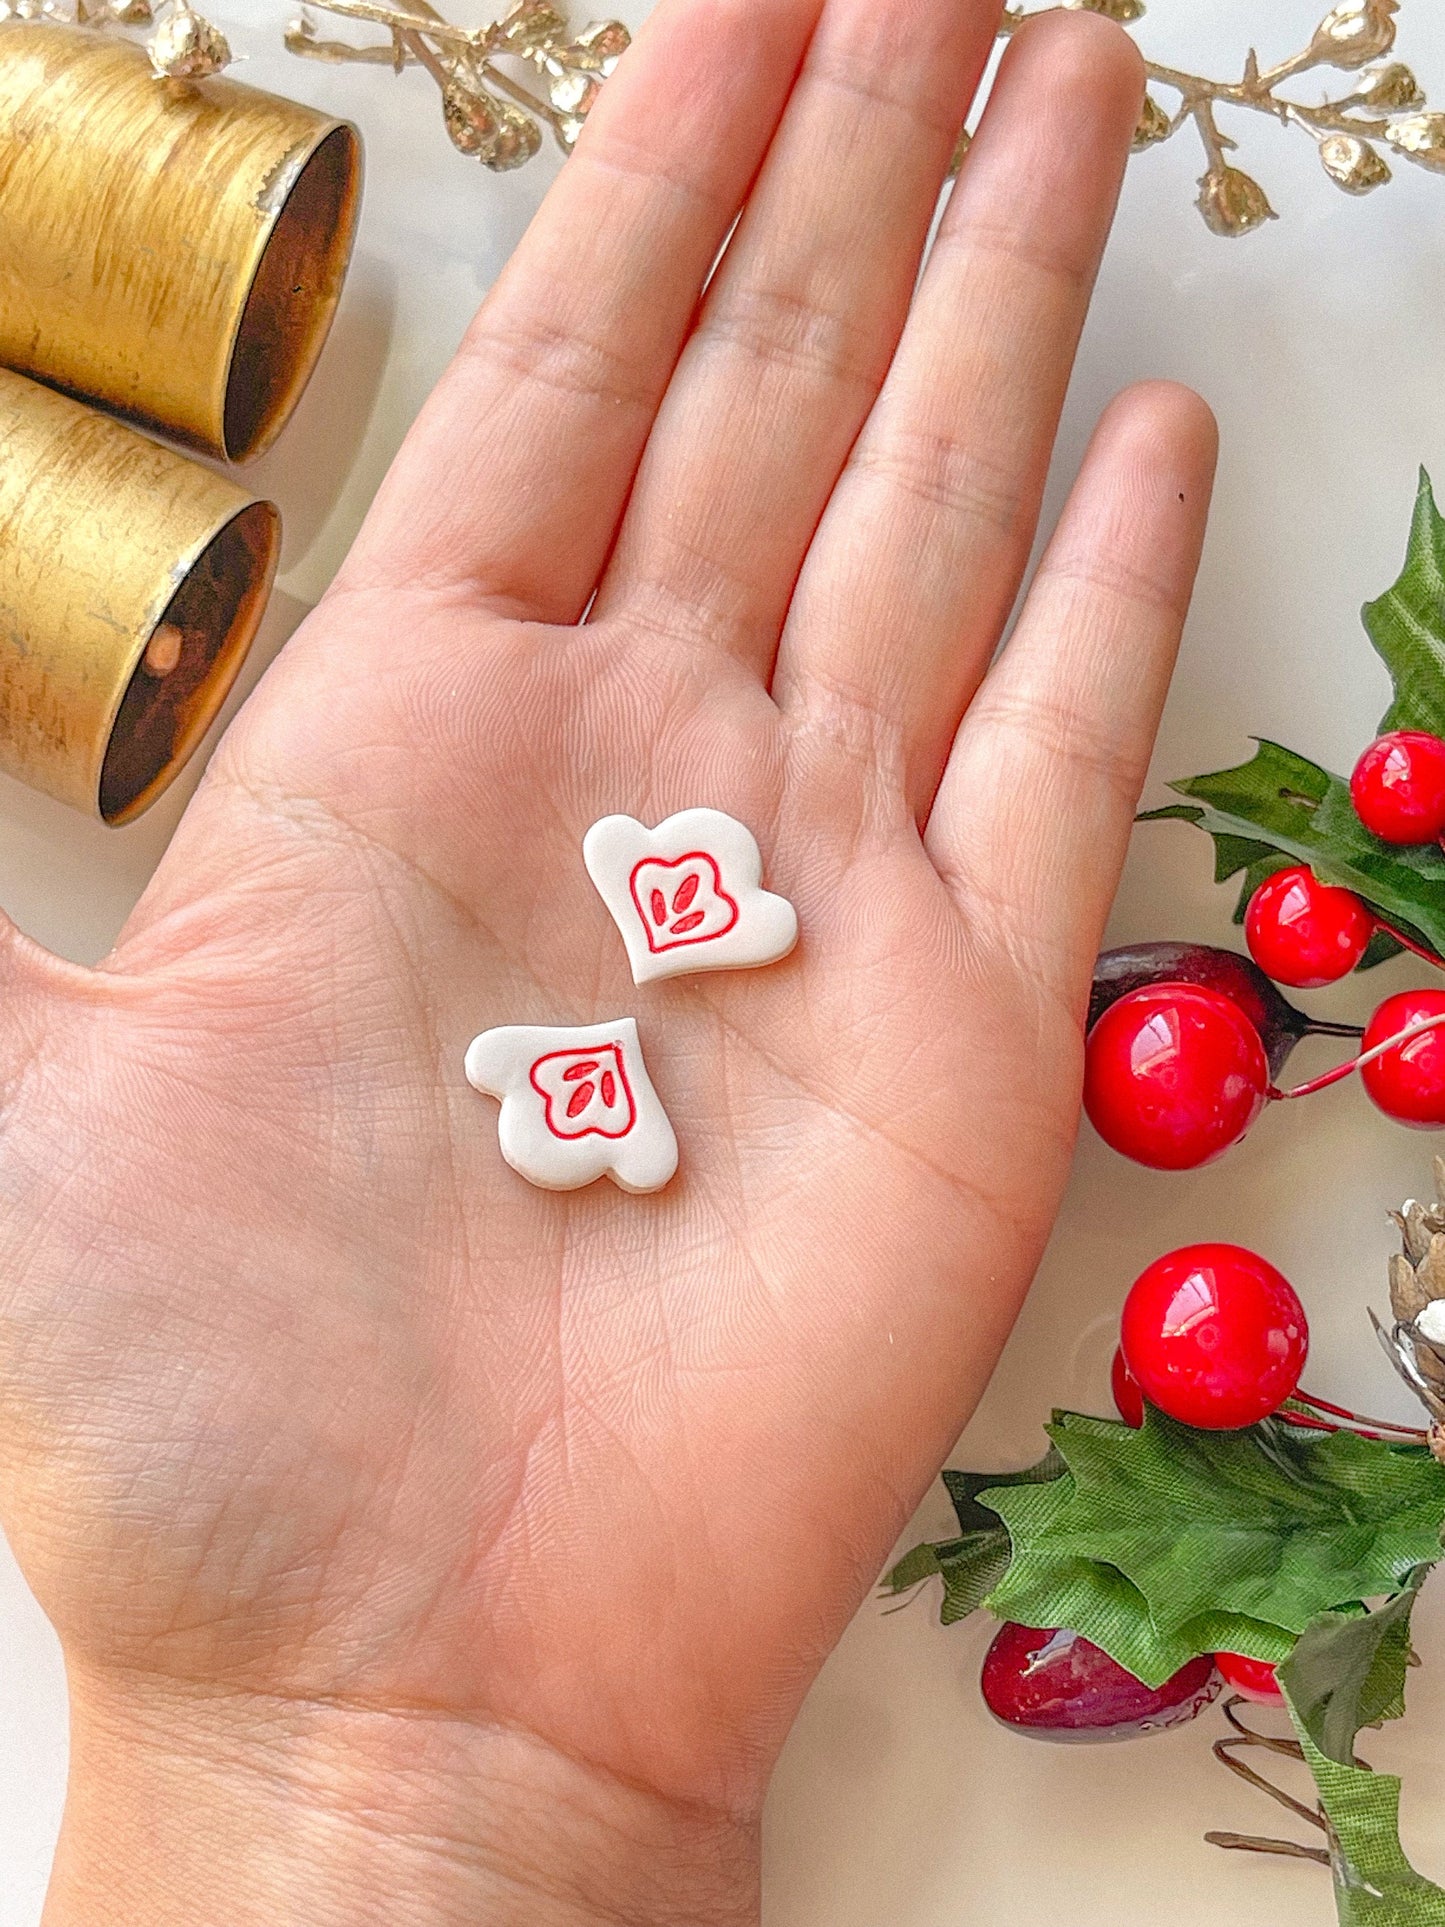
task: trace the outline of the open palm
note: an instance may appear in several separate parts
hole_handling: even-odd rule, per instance
[[[114,956],[85,973],[7,940],[1,1061],[0,1446],[6,1528],[68,1651],[83,1765],[88,1719],[112,1733],[147,1703],[183,1732],[198,1704],[490,1733],[645,1799],[747,1828],[796,1705],[985,1384],[1048,1234],[1076,1128],[1085,996],[1197,559],[1214,447],[1207,411],[1178,389],[1134,390],[1108,414],[1007,649],[988,670],[1026,562],[1057,416],[1141,93],[1126,37],[1089,15],[1058,14],[1016,40],[910,311],[934,199],[997,24],[984,0],[664,0],[403,451],[345,570],[234,725]],[[500,1160],[494,1106],[464,1082],[466,1043],[494,1024],[590,1024],[632,1013],[679,1139],[680,1173],[659,1195],[537,1192]],[[749,824],[803,934],[784,964],[637,988],[580,855],[587,826],[618,810],[650,822],[704,804]],[[739,205],[745,218],[700,298]]]

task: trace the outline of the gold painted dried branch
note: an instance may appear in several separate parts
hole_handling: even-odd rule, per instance
[[[1402,0],[1343,0],[1318,25],[1305,48],[1265,68],[1252,50],[1237,81],[1210,80],[1145,58],[1151,86],[1135,139],[1136,152],[1161,144],[1192,124],[1206,154],[1197,206],[1213,233],[1230,237],[1248,234],[1276,216],[1263,186],[1229,159],[1238,144],[1220,125],[1220,110],[1251,110],[1302,130],[1315,141],[1323,169],[1338,188],[1353,195],[1369,194],[1392,179],[1388,154],[1445,174],[1445,112],[1432,110],[1411,68],[1393,59]],[[439,87],[446,131],[459,150],[497,172],[520,166],[539,151],[545,125],[566,152],[574,145],[600,87],[630,42],[626,27],[615,21],[599,22],[573,34],[563,8],[544,0],[518,0],[504,18],[471,30],[454,25],[424,0],[304,0],[301,14],[285,31],[291,52],[319,61],[424,68]],[[165,0],[159,26],[148,43],[158,73],[192,78],[218,70],[232,58],[223,37],[184,0]],[[103,27],[151,25],[151,0],[0,0],[0,19],[68,19]],[[1064,7],[1097,12],[1128,26],[1145,16],[1145,0],[1057,0]],[[1349,85],[1318,104],[1298,98],[1289,83],[1322,71],[1350,75]],[[384,39],[361,43],[321,36],[317,13],[381,29]],[[1010,38],[1036,12],[1019,7],[1004,11],[999,35]],[[1178,97],[1172,113],[1157,97],[1160,89]],[[959,142],[958,164],[967,152],[966,134]]]
[[[390,65],[399,74],[410,64],[424,67],[440,87],[446,132],[459,150],[497,172],[524,164],[539,150],[542,124],[548,125],[565,153],[574,145],[599,88],[629,44],[628,30],[616,21],[598,22],[573,35],[563,12],[542,0],[520,0],[502,20],[470,31],[450,24],[424,0],[393,6],[385,0],[314,0],[315,10],[387,29],[386,42],[359,45],[319,37],[310,6],[286,31],[286,44],[293,53],[334,63],[361,62]],[[536,82],[529,86],[497,63],[507,59]]]
[[[1275,216],[1264,188],[1228,158],[1237,143],[1219,126],[1220,109],[1253,110],[1302,129],[1316,141],[1323,169],[1339,188],[1354,195],[1368,194],[1392,178],[1385,151],[1445,173],[1445,114],[1432,111],[1411,69],[1392,59],[1401,0],[1346,0],[1323,18],[1305,48],[1265,69],[1251,51],[1238,81],[1218,81],[1146,60],[1151,86],[1135,141],[1137,151],[1160,144],[1193,124],[1207,158],[1197,205],[1211,230],[1226,237],[1248,234]],[[441,88],[447,130],[457,147],[497,169],[516,166],[536,152],[546,123],[566,150],[574,144],[598,88],[628,43],[618,22],[592,26],[573,39],[562,10],[544,0],[521,0],[501,22],[469,31],[452,25],[423,0],[312,0],[286,35],[291,51],[319,60],[425,66]],[[362,46],[319,36],[315,11],[386,29],[386,41]],[[1289,83],[1318,70],[1350,74],[1349,88],[1315,105],[1284,91]],[[1100,13],[1128,26],[1144,17],[1144,0],[1060,0],[1061,5]],[[505,58],[534,68],[538,86],[524,86],[496,63]],[[1022,8],[1005,11],[999,33],[1009,38],[1032,14]],[[1156,97],[1161,88],[1178,96],[1172,113]]]
[[[1137,151],[1163,143],[1187,124],[1194,125],[1205,150],[1206,171],[1200,182],[1199,209],[1213,233],[1231,237],[1247,234],[1276,216],[1263,186],[1227,158],[1238,144],[1219,128],[1218,109],[1237,108],[1263,113],[1309,134],[1316,141],[1323,170],[1342,191],[1362,196],[1390,182],[1391,168],[1382,149],[1435,171],[1445,172],[1445,113],[1432,111],[1410,67],[1390,59],[1395,47],[1400,0],[1348,0],[1324,17],[1305,48],[1265,69],[1251,49],[1238,82],[1214,81],[1146,60],[1151,85],[1134,143]],[[1302,75],[1325,71],[1350,74],[1353,82],[1334,98],[1313,105],[1280,91]],[[1143,0],[1063,0],[1064,5],[1097,12],[1129,26],[1145,14]],[[1013,35],[1030,15],[1014,10],[1005,15],[1002,34]],[[1179,102],[1172,115],[1155,97],[1155,87],[1176,93]]]

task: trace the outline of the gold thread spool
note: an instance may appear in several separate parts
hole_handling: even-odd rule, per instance
[[[47,388],[0,368],[0,769],[112,825],[132,820],[160,795],[193,754],[233,684],[263,615],[279,552],[280,515],[222,476]]]
[[[329,331],[348,266],[360,200],[360,139],[351,124],[220,77],[202,82],[159,81],[140,47],[84,29],[11,23],[0,28],[0,362],[97,402],[208,453],[241,463],[268,448],[299,401]]]

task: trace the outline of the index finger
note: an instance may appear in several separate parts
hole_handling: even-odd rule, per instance
[[[555,622],[577,621],[601,572],[654,417],[690,327],[705,280],[756,175],[790,92],[823,0],[664,0],[599,95],[578,145],[409,435],[339,580],[346,587],[470,586],[505,613]]]

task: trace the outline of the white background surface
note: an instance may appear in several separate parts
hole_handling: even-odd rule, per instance
[[[1366,647],[1355,612],[1396,574],[1420,461],[1445,478],[1445,181],[1402,166],[1394,186],[1361,203],[1325,180],[1306,137],[1248,118],[1241,161],[1264,180],[1284,218],[1261,235],[1233,245],[1210,238],[1190,207],[1199,155],[1190,135],[1135,162],[1078,371],[1050,498],[1051,514],[1100,405],[1135,376],[1173,375],[1199,386],[1221,415],[1225,458],[1203,581],[1156,762],[1161,777],[1242,760],[1250,731],[1274,735],[1337,769],[1347,769],[1387,701],[1386,676]],[[1199,1841],[1206,1826],[1271,1831],[1275,1813],[1209,1760],[1219,1716],[1132,1747],[1069,1749],[1022,1741],[989,1725],[974,1684],[987,1626],[939,1629],[931,1599],[889,1618],[867,1604],[812,1695],[785,1758],[768,1812],[768,1927],[1155,1927],[1162,1918],[1181,1927],[1327,1927],[1335,1916],[1321,1869],[1219,1854]],[[957,1462],[1001,1466],[1033,1459],[1052,1403],[1105,1410],[1112,1323],[1126,1283],[1159,1251],[1197,1237],[1237,1238],[1261,1248],[1298,1282],[1313,1321],[1312,1387],[1362,1407],[1410,1417],[1368,1335],[1363,1306],[1383,1302],[1388,1205],[1427,1184],[1431,1140],[1399,1132],[1347,1087],[1264,1119],[1251,1141],[1210,1172],[1166,1179],[1130,1168],[1085,1137],[1064,1215],[1026,1314]],[[243,77],[353,113],[369,141],[369,186],[360,250],[333,342],[294,426],[249,479],[281,502],[289,527],[281,583],[251,679],[327,580],[399,438],[551,176],[551,159],[502,181],[475,170],[445,143],[431,85],[420,76],[310,67],[280,51],[281,8],[270,0],[235,0],[219,17],[251,59]],[[104,953],[164,845],[184,800],[184,785],[137,827],[107,833],[0,779],[0,899],[30,932],[79,959]],[[64,1766],[63,1686],[55,1644],[0,1546],[0,1927],[35,1927],[61,1798]],[[1376,1764],[1405,1770],[1407,1844],[1425,1869],[1445,1881],[1445,1580],[1439,1580],[1418,1628],[1428,1668],[1413,1678],[1411,1719],[1365,1749]],[[1140,830],[1115,919],[1116,936],[1227,939],[1230,893],[1213,889],[1205,840],[1179,826]],[[1303,45],[1324,0],[1156,0],[1138,35],[1160,57],[1214,72],[1236,71],[1252,37],[1267,61]],[[1445,105],[1445,18],[1431,0],[1405,0],[1400,50]],[[1412,976],[1401,967],[1323,998],[1331,1012],[1355,1015]],[[934,1537],[949,1517],[940,1490],[918,1521]],[[636,26],[647,0],[615,8]]]

